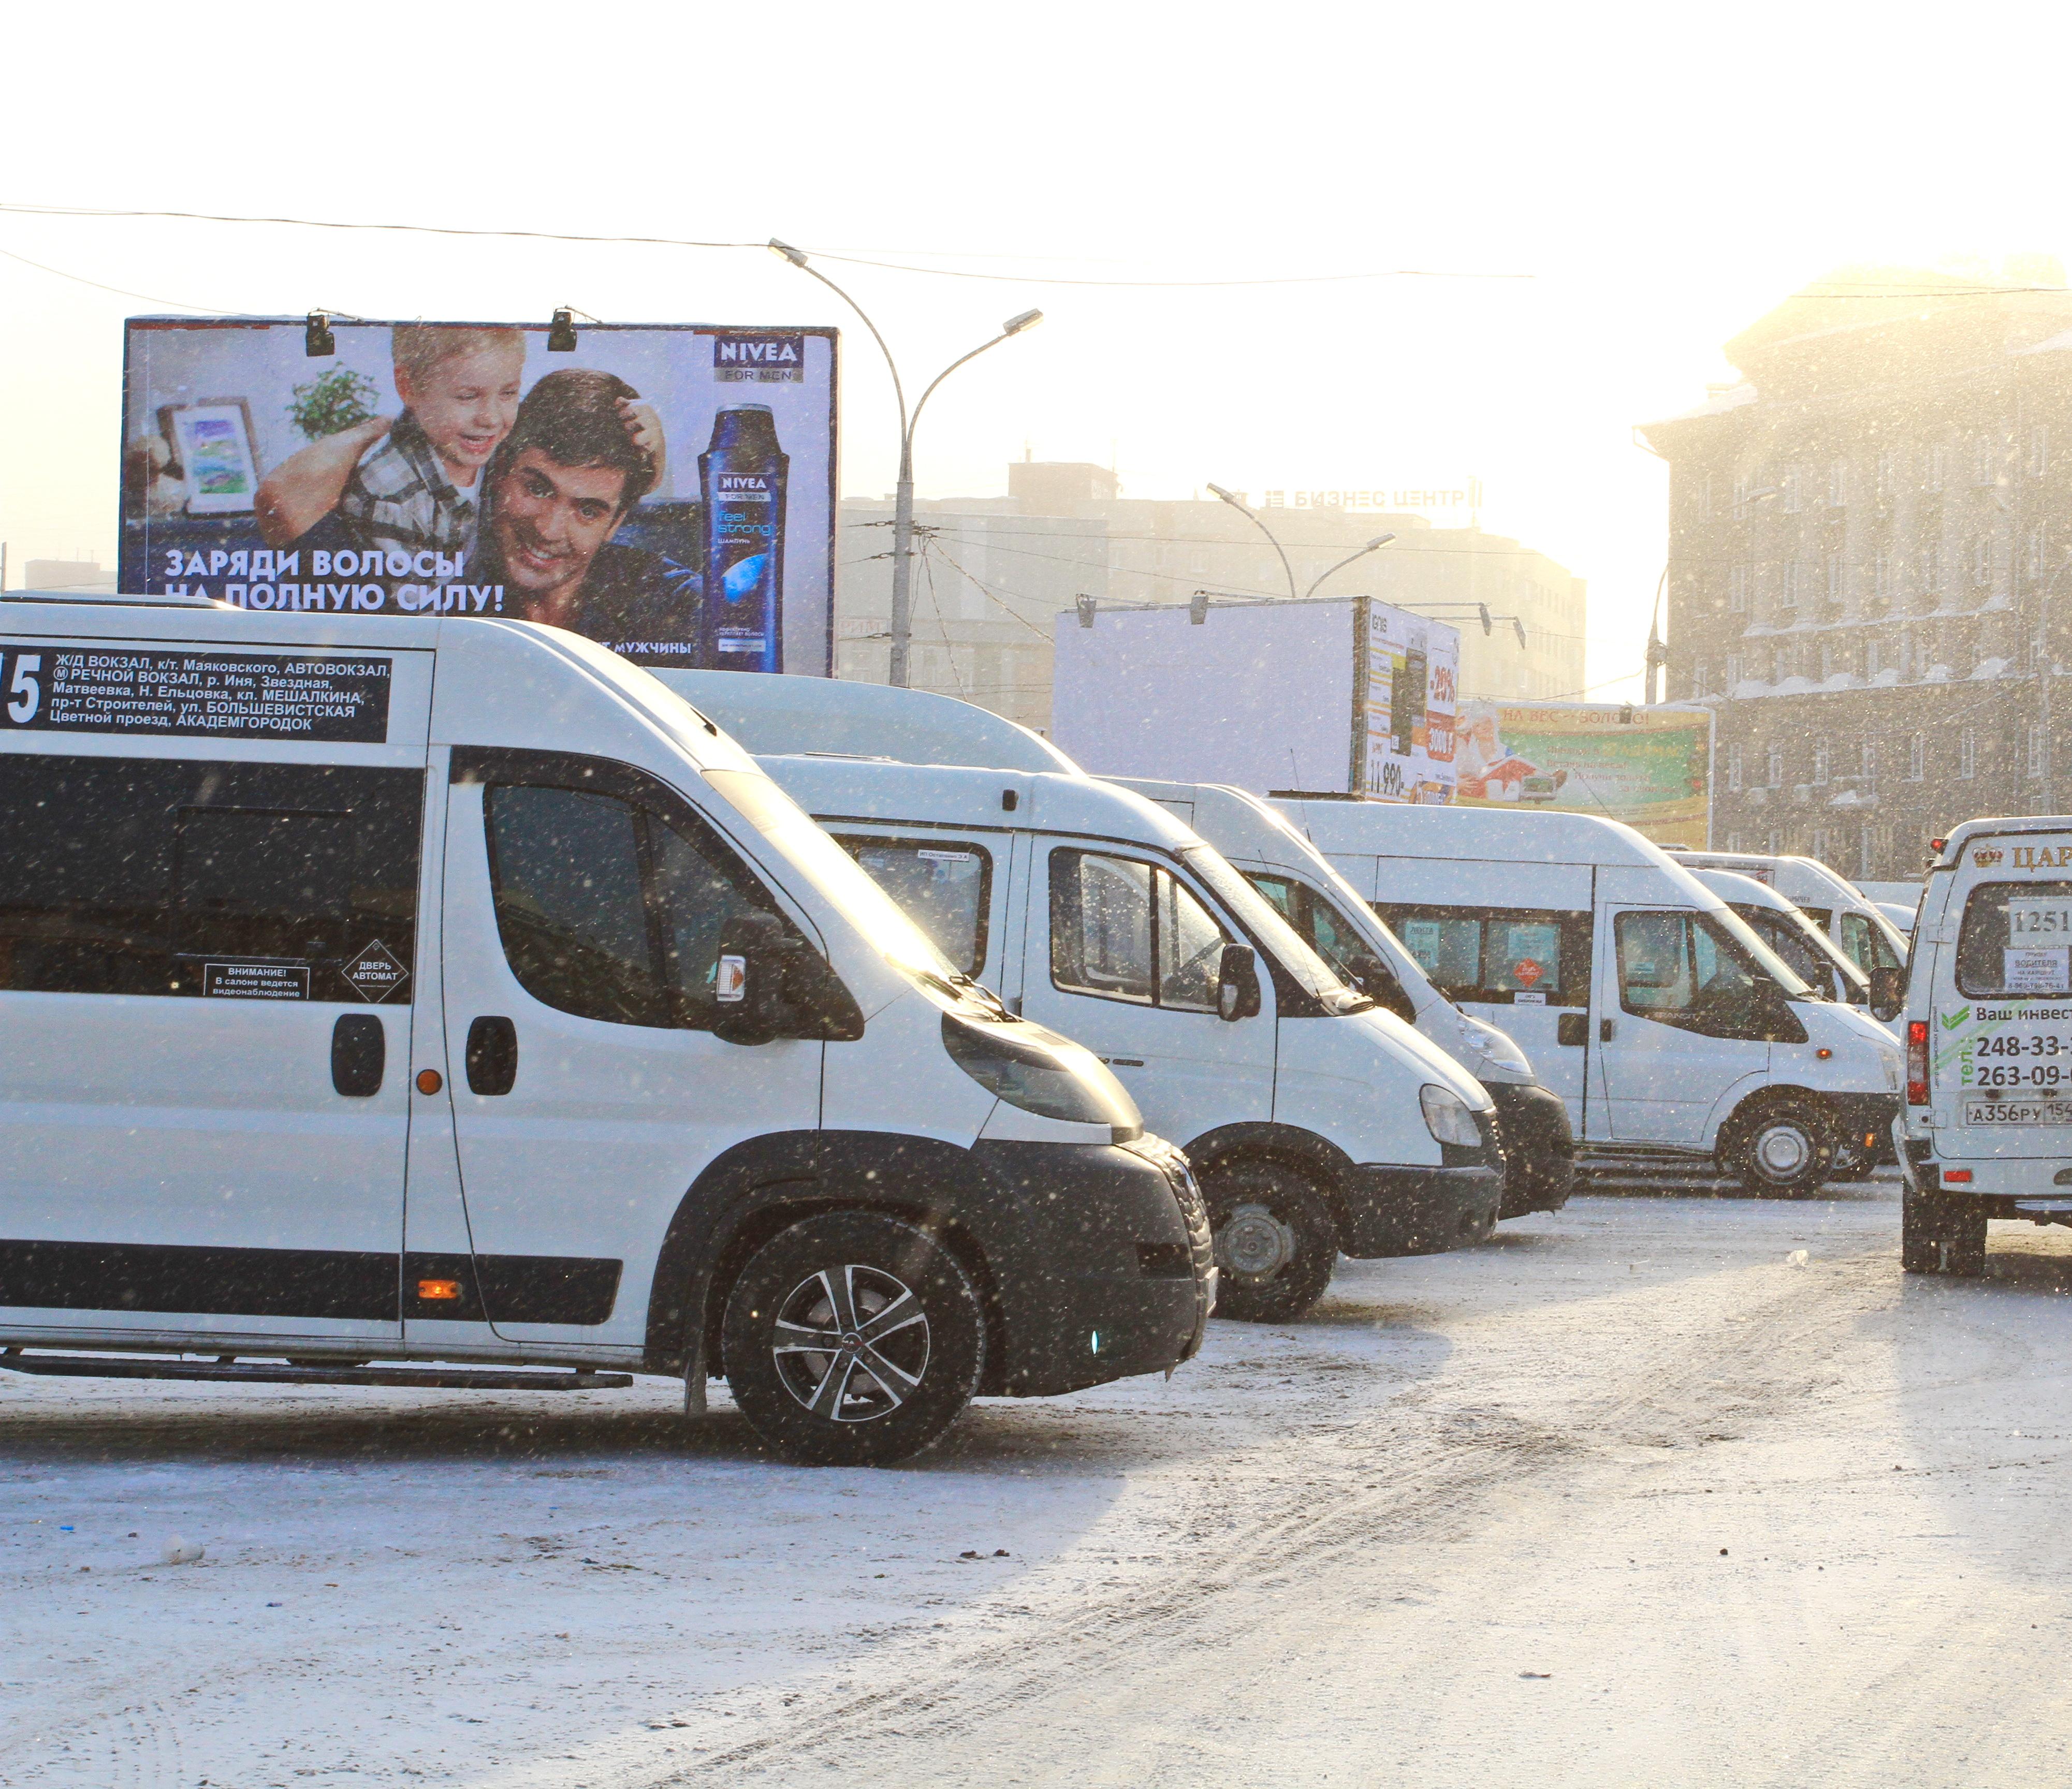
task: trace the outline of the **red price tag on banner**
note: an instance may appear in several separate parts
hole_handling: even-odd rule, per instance
[[[1541,964],[1535,960],[1528,958],[1521,960],[1514,966],[1513,974],[1515,980],[1529,989],[1535,987],[1544,972]]]

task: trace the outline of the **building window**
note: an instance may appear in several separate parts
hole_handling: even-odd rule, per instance
[[[1823,637],[1819,643],[1819,676],[1823,682],[1834,675],[1835,643],[1832,637]]]
[[[1846,460],[1838,459],[1832,463],[1829,471],[1827,500],[1830,507],[1837,508],[1847,507],[1849,465]]]
[[[1932,599],[1939,599],[1943,591],[1943,572],[1942,556],[1940,541],[1932,538],[1923,544],[1920,556],[1921,571],[1921,588],[1923,594]]]
[[[1773,788],[1782,787],[1784,778],[1782,752],[1780,745],[1774,743],[1768,747],[1766,768],[1768,786]]]
[[[1731,695],[1742,681],[1742,661],[1740,654],[1729,653],[1726,659],[1725,692]]]
[[[1861,791],[1867,794],[1875,793],[1878,765],[1878,754],[1876,741],[1865,741],[1860,743],[1859,751],[1859,782]]]
[[[1948,450],[1947,444],[1937,443],[1931,445],[1928,451],[1926,470],[1925,486],[1928,490],[1939,492],[1943,489],[1947,470]]]
[[[1975,778],[1976,763],[1975,737],[1973,728],[1967,728],[1959,731],[1957,775],[1962,780],[1970,780]]]
[[[1703,695],[1708,693],[1707,676],[1708,667],[1704,661],[1698,661],[1694,667],[1692,676],[1692,690],[1694,695]]]
[[[1880,830],[1866,824],[1860,829],[1859,856],[1856,875],[1867,879],[1874,876],[1881,855]]]
[[[1907,780],[1918,782],[1925,779],[1925,733],[1916,732],[1911,735],[1909,744]]]
[[[1873,594],[1877,603],[1881,606],[1890,600],[1893,594],[1893,568],[1892,557],[1888,552],[1881,549],[1875,553],[1873,561]]]
[[[1733,484],[1733,503],[1737,511],[1746,504],[1751,486],[1751,478],[1746,472],[1737,473]]]
[[[1735,563],[1730,568],[1729,591],[1729,606],[1730,613],[1739,614],[1748,611],[1750,578],[1750,567],[1746,562]]]
[[[1991,536],[1982,535],[1975,538],[1972,544],[1971,561],[1971,576],[1974,586],[1984,588],[1992,583],[1993,571],[1993,543]]]
[[[1876,636],[1866,640],[1864,650],[1864,675],[1867,681],[1874,679],[1881,675],[1883,668],[1882,659],[1882,643]]]
[[[1702,520],[1710,519],[1713,514],[1712,496],[1712,475],[1708,472],[1697,476],[1693,479],[1690,507],[1694,519]]]
[[[2048,472],[2049,463],[2049,441],[2047,425],[2037,425],[2030,430],[2028,462],[2029,476],[2040,478]]]
[[[1743,787],[1742,746],[1737,741],[1728,745],[1726,769],[1728,786],[1730,792],[1739,792]]]
[[[1972,482],[1975,486],[1989,487],[1996,482],[1998,454],[1996,441],[1992,436],[1982,434],[1974,438],[1972,460]]]
[[[1774,827],[1767,830],[1765,835],[1764,855],[1771,856],[1780,855],[1780,835],[1778,830]]]
[[[1811,855],[1816,859],[1824,863],[1831,857],[1832,836],[1828,829],[1821,827],[1814,829],[1811,836]]]
[[[1825,573],[1827,600],[1831,607],[1839,607],[1842,601],[1844,579],[1842,556],[1839,554],[1828,554],[1825,561]]]
[[[1811,782],[1817,786],[1825,786],[1830,780],[1830,753],[1828,743],[1823,739],[1815,741],[1813,748]]]
[[[2040,723],[2031,723],[2027,730],[2027,757],[2026,775],[2031,780],[2041,780],[2045,770],[2045,751],[2044,730]]]
[[[2040,583],[2044,577],[2047,548],[2045,526],[2041,522],[2032,524],[2026,532],[2024,549],[2024,572],[2026,581],[2032,585]]]
[[[1899,474],[1899,456],[1896,449],[1886,448],[1880,452],[1877,462],[1877,494],[1881,499],[1886,499],[1896,487]]]
[[[1782,566],[1782,583],[1781,606],[1787,609],[1795,609],[1800,599],[1802,582],[1800,565],[1795,561],[1788,561]]]
[[[1726,835],[1725,850],[1730,854],[1738,855],[1741,850],[1741,835],[1737,831],[1729,831]]]
[[[1792,467],[1784,474],[1781,486],[1781,507],[1785,513],[1792,514],[1800,513],[1803,507],[1801,474],[1798,467]]]

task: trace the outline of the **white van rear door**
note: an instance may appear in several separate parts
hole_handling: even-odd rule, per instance
[[[792,1039],[745,1047],[722,1041],[709,1028],[719,1011],[712,982],[720,929],[731,915],[779,907],[724,839],[643,773],[625,769],[623,786],[598,788],[585,768],[601,762],[541,753],[467,753],[456,747],[447,819],[442,950],[450,1086],[480,1313],[500,1338],[520,1342],[642,1346],[655,1262],[671,1218],[701,1172],[730,1147],[769,1133],[813,1130],[819,1124],[822,1044]]]
[[[17,691],[0,712],[0,1327],[133,1340],[263,1337],[392,1343],[401,1335],[398,1304],[430,687],[431,652],[13,641],[0,648],[0,685]]]
[[[1949,1158],[2072,1156],[2072,835],[1981,839],[1966,847],[1932,951],[1932,1007],[1928,1020],[1931,1054],[1931,1098],[1940,1155]]]

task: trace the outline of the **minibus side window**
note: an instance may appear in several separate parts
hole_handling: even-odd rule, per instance
[[[1706,915],[1684,910],[1625,912],[1615,915],[1615,942],[1621,1004],[1626,1011],[1703,1035],[1725,1039],[1803,1040],[1803,1029],[1787,1011],[1781,1015],[1761,997],[1766,979],[1732,938]],[[1797,1039],[1786,1037],[1788,1028],[1799,1030]]]
[[[2072,881],[1990,882],[1975,886],[1967,897],[1955,954],[1959,991],[1971,998],[2006,999],[2029,995],[2062,995],[2072,991],[2072,971],[2068,970],[2068,947],[2072,946]]]
[[[1845,913],[1840,918],[1841,947],[1868,976],[1874,968],[1900,968],[1905,966],[1888,937],[1867,915]]]
[[[1449,1000],[1489,1003],[1587,1007],[1592,933],[1591,915],[1581,912],[1420,907],[1376,903],[1375,909]]]
[[[1831,962],[1820,958],[1814,945],[1784,915],[1773,909],[1737,905],[1734,909],[1759,938],[1803,979],[1818,991],[1831,990],[1835,984]]]
[[[1138,861],[1066,848],[1051,853],[1050,886],[1051,969],[1054,984],[1064,991],[1188,1011],[1213,1011],[1225,932],[1193,894],[1166,870]]]
[[[980,975],[986,958],[993,868],[991,855],[978,844],[941,843],[837,834],[838,842],[921,928],[956,968],[975,977]]]
[[[1376,954],[1336,908],[1309,888],[1286,877],[1247,872],[1249,882],[1346,983],[1409,1024],[1416,1022],[1416,1008],[1389,964]]]
[[[424,780],[421,770],[183,759],[131,759],[6,754],[0,768],[0,988],[31,991],[406,1004],[411,1000]]]
[[[717,1012],[713,987],[720,937],[729,919],[742,913],[775,911],[767,893],[727,847],[702,827],[692,831],[643,807],[617,798],[558,787],[494,785],[484,792],[498,928],[513,975],[536,1000],[583,1018],[657,1028],[710,1029]]]

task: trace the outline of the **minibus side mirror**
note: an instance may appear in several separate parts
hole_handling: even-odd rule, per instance
[[[1888,965],[1873,967],[1869,973],[1869,1001],[1871,1013],[1881,1022],[1889,1022],[1904,1010],[1907,989],[1907,971],[1901,966]]]
[[[717,948],[714,991],[719,1012],[713,1027],[714,1035],[730,1044],[751,1047],[784,1037],[850,1041],[863,1035],[862,1016],[852,995],[825,961],[770,913],[752,913],[734,915],[723,925]]]
[[[1248,944],[1231,942],[1224,945],[1219,966],[1217,989],[1217,1011],[1221,1020],[1232,1022],[1259,1014],[1263,1003],[1255,950]]]

